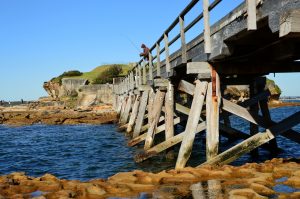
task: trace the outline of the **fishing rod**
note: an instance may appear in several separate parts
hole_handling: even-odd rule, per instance
[[[141,52],[139,48],[137,46],[129,37],[129,36],[122,34],[126,39],[127,37],[127,39],[131,44],[138,52],[140,55]]]

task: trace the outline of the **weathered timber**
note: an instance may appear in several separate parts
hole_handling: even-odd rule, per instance
[[[250,98],[251,98],[257,94],[257,86],[256,82],[252,82],[251,84],[250,82]],[[258,115],[259,110],[258,101],[257,103],[253,103],[249,108],[249,111],[252,113],[254,113],[254,115]],[[258,133],[259,131],[259,129],[257,125],[250,122],[250,135],[254,135]],[[255,149],[251,151],[251,155],[254,157],[258,157],[258,149]]]
[[[247,15],[248,13],[247,22],[247,29],[250,30],[255,30],[257,29],[257,25],[256,10],[256,1],[252,0],[247,0]]]
[[[151,122],[149,123],[149,127],[146,138],[144,148],[145,150],[149,149],[152,145],[154,140],[155,133],[160,115],[161,115],[162,108],[165,96],[165,92],[162,92],[158,90],[155,96],[155,101],[154,99],[152,118]]]
[[[185,135],[185,132],[181,132],[183,133],[178,134],[151,148],[142,153],[135,156],[135,161],[137,162],[141,162],[162,152],[174,146],[182,141]],[[194,133],[196,134],[205,130],[206,126],[205,122],[199,123]]]
[[[149,93],[148,104],[147,108],[148,114],[148,124],[149,126],[152,121],[154,116],[153,113],[153,108],[155,97],[156,96],[153,89],[151,89]]]
[[[211,41],[211,33],[210,29],[209,14],[209,0],[203,0],[203,10],[204,26],[204,53],[209,54],[212,52]]]
[[[148,100],[149,92],[150,91],[144,91],[142,94],[141,100],[140,103],[138,115],[136,119],[135,126],[133,134],[133,138],[137,137],[140,134],[141,128],[142,127],[145,113]]]
[[[186,115],[189,115],[190,111],[190,109],[180,104],[176,103],[175,106],[176,111],[177,111]]]
[[[144,124],[146,125],[142,126],[140,133],[142,133],[146,131],[148,131],[149,127],[149,124]],[[158,122],[161,122],[165,120],[165,118],[166,117],[162,116],[160,117]]]
[[[125,96],[123,101],[122,102],[121,111],[120,112],[120,116],[119,123],[120,123],[123,117],[125,110],[126,105],[128,100],[128,96]]]
[[[169,75],[169,74],[171,71],[170,56],[169,49],[169,43],[168,34],[166,33],[164,33],[164,37],[165,49],[165,55],[166,59],[165,57],[166,63],[166,71],[168,77]]]
[[[172,84],[170,83],[169,82],[168,89],[168,90],[165,97],[165,121],[166,125],[165,136],[166,140],[174,136],[174,88]]]
[[[191,152],[195,136],[195,130],[198,124],[198,123],[204,102],[204,100],[206,93],[208,83],[206,82],[200,82],[198,79],[196,82],[196,86],[193,101],[191,106],[191,110],[189,116],[186,126],[185,131],[185,135],[181,145],[176,164],[176,169],[184,168],[191,154]]]
[[[131,115],[130,116],[129,122],[127,126],[126,132],[128,133],[132,132],[133,129],[132,128],[136,119],[138,112],[138,110],[140,102],[140,95],[137,95],[133,106]]]
[[[210,64],[207,62],[190,62],[188,63],[187,64],[187,74],[200,74],[201,76],[201,78],[210,78],[211,76],[211,71]]]
[[[186,44],[185,33],[184,28],[185,30],[184,23],[184,18],[183,16],[179,16],[180,31],[181,43],[181,51],[182,63],[186,63],[187,61],[187,51]]]
[[[143,141],[146,139],[146,135],[148,134],[145,133],[137,137],[132,139],[132,140],[128,142],[128,146],[134,146]],[[156,128],[155,134],[158,134],[164,131],[165,131],[166,125],[165,127],[165,123],[161,125]],[[178,117],[174,119],[174,125],[179,124],[182,120]]]
[[[222,153],[203,164],[205,164],[222,165],[227,164],[235,160],[240,157],[244,154],[249,152],[254,149],[266,143],[274,138],[275,136],[280,134],[286,131],[299,123],[300,123],[300,112],[298,112],[285,119],[269,129],[266,130],[266,132],[257,134],[238,144]]]
[[[300,36],[300,9],[295,9],[297,10],[290,10],[283,14],[280,18],[280,34],[279,32],[280,37],[293,37]]]
[[[168,87],[169,81],[168,79],[161,78],[158,78],[154,79],[154,86],[157,87]]]
[[[127,100],[123,115],[122,115],[120,123],[122,125],[127,123],[130,111],[132,107],[132,101],[134,96],[132,95],[130,95]]]
[[[178,89],[180,91],[182,91],[191,95],[194,95],[195,86],[192,84],[186,81],[182,80],[181,80],[179,84]]]
[[[209,88],[210,89],[207,95],[207,101],[206,106],[207,116],[206,114],[207,122],[207,126],[206,147],[206,155],[207,159],[209,159],[217,155],[218,154],[219,142],[219,115],[220,109],[219,111],[221,101],[221,97],[220,80],[219,75],[216,71],[214,67],[211,67],[211,77],[212,75],[211,81],[212,79],[211,84]]]
[[[157,54],[156,58],[157,62],[157,67],[156,72],[157,72],[156,76],[159,77],[161,76],[161,65],[160,61],[161,63],[160,56],[160,46],[157,42],[156,44],[156,48]]]

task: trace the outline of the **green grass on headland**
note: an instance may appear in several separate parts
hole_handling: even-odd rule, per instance
[[[96,83],[98,78],[102,76],[100,75],[107,73],[107,69],[108,70],[114,66],[116,65],[121,67],[122,68],[122,72],[118,75],[121,76],[126,76],[133,66],[132,64],[109,64],[105,65],[102,65],[97,67],[91,71],[82,73],[78,71],[69,71],[65,72],[59,76],[51,79],[52,82],[56,82],[60,84],[63,78],[80,78],[87,79],[91,84]]]
[[[105,71],[114,65],[115,64],[113,64],[108,65],[103,65],[99,66],[92,70],[93,71],[83,73],[81,76],[73,77],[76,78],[83,78],[89,80],[89,82],[93,83],[97,78],[98,77]],[[122,67],[122,74],[121,72],[120,76],[124,76],[127,75],[128,71],[132,68],[132,66],[128,64],[116,64]]]

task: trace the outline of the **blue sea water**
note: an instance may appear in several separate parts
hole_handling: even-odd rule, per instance
[[[128,139],[122,132],[118,132],[116,126],[111,124],[107,125],[65,125],[59,126],[39,125],[16,127],[0,126],[0,175],[4,175],[17,171],[22,171],[31,176],[40,176],[46,173],[50,173],[55,175],[60,178],[69,179],[77,179],[85,181],[96,178],[106,178],[118,172],[129,171],[136,169],[157,172],[164,169],[169,169],[175,166],[175,160],[166,160],[163,155],[156,157],[139,164],[135,163],[133,159],[135,154],[141,151],[142,146],[132,147],[127,146]],[[231,164],[240,165],[249,162],[261,162],[274,157],[300,157],[300,145],[285,138],[278,136],[278,145],[282,149],[279,154],[270,154],[267,150],[260,149],[259,154],[259,158],[253,159],[248,153]],[[198,165],[205,160],[205,140],[204,133],[197,135],[193,149],[192,157],[188,164],[192,166]],[[273,120],[278,121],[300,110],[300,107],[283,107],[271,110]],[[242,120],[236,117],[231,117],[233,127],[246,131],[249,129],[249,124]],[[232,142],[222,137],[220,150],[222,151],[240,141]],[[179,132],[185,130],[180,126],[175,129]],[[300,132],[300,124],[293,129]],[[177,146],[176,151],[180,148]]]

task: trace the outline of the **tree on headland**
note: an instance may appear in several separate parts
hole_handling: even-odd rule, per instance
[[[121,65],[114,64],[108,68],[100,74],[97,77],[92,83],[95,84],[100,84],[113,83],[113,78],[120,76],[122,74],[123,70]]]
[[[72,71],[67,71],[65,72],[59,76],[51,79],[51,82],[59,83],[61,86],[62,82],[62,79],[68,77],[70,77],[81,76],[83,73],[77,70],[70,70]]]

